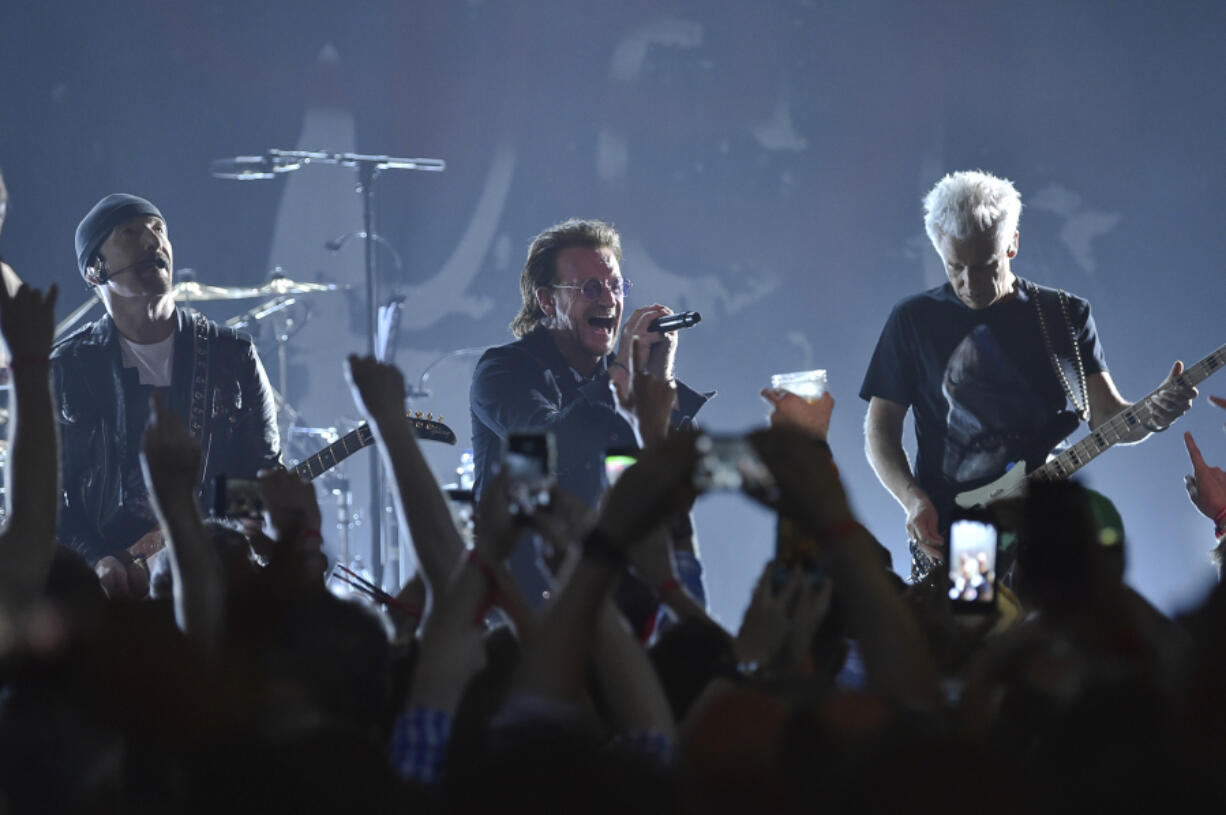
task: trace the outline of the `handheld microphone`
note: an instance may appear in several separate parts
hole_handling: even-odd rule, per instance
[[[690,327],[700,322],[702,318],[700,313],[695,311],[685,311],[656,318],[648,325],[648,332],[668,332]]]

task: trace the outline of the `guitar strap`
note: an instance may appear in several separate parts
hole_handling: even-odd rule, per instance
[[[205,317],[194,310],[191,314],[193,334],[193,351],[191,395],[188,417],[188,427],[193,437],[203,446],[204,442],[203,431],[207,399],[209,390],[208,373],[209,350],[208,323]]]
[[[1041,291],[1037,285],[1029,283],[1031,296],[1036,312],[1045,347],[1054,371],[1070,403],[1082,421],[1089,422],[1090,414],[1084,367],[1076,332],[1071,320],[1068,303],[1068,294],[1063,290],[1056,290],[1054,298],[1058,307],[1059,325],[1063,326],[1071,351],[1069,355],[1071,363],[1058,352],[1045,312],[1053,309],[1044,307]],[[1066,369],[1070,367],[1077,382],[1077,392],[1071,385]]]

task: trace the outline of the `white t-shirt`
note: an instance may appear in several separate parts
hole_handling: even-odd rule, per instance
[[[135,343],[120,335],[119,339],[124,368],[137,368],[140,384],[156,387],[169,387],[171,383],[175,332],[171,333],[166,339],[155,343],[145,344]]]

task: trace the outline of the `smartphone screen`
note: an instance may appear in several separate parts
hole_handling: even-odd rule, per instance
[[[753,448],[748,439],[743,436],[704,435],[697,440],[696,445],[701,456],[694,471],[694,486],[701,491],[738,490],[762,491],[774,486],[773,478]]]
[[[221,517],[236,518],[261,518],[264,511],[257,480],[230,478],[222,474],[215,477],[214,488],[214,514]]]
[[[550,432],[512,432],[505,438],[503,448],[502,469],[508,476],[508,488],[511,513],[517,515],[529,515],[537,509],[549,506],[549,494],[554,482],[555,466],[554,440]]]
[[[985,517],[955,518],[951,524],[948,566],[950,584],[949,595],[954,611],[985,611],[994,607],[996,591],[996,563],[999,533],[995,524]]]
[[[606,452],[605,461],[605,471],[607,483],[610,487],[615,484],[625,470],[637,462],[637,450],[627,449],[611,449]]]

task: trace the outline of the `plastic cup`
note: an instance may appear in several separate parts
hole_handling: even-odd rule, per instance
[[[823,369],[806,371],[775,374],[771,376],[771,388],[778,390],[784,390],[801,397],[811,402],[815,402],[825,393],[827,384],[827,371]]]

